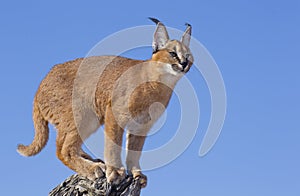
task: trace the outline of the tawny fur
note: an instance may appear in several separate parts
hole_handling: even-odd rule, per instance
[[[164,110],[151,106],[155,103],[159,103],[166,108],[169,102],[173,89],[180,78],[189,70],[193,60],[186,41],[190,35],[190,25],[187,29],[181,41],[173,40],[168,40],[167,32],[163,24],[159,22],[156,32],[161,31],[166,34],[165,38],[159,37],[161,32],[154,36],[155,52],[150,60],[145,61],[126,58],[118,56],[103,56],[83,58],[78,59],[54,66],[41,83],[34,99],[33,118],[35,133],[33,142],[29,146],[19,145],[18,152],[25,156],[31,156],[40,152],[47,142],[49,132],[48,123],[53,124],[57,131],[56,145],[57,149],[57,157],[68,167],[82,175],[92,179],[100,177],[105,173],[109,181],[117,183],[125,177],[125,171],[120,157],[124,128],[127,128],[127,156],[126,160],[127,170],[136,177],[141,177],[142,185],[146,186],[146,177],[141,172],[139,160],[144,142],[148,131]],[[105,150],[104,155],[105,163],[94,160],[81,149],[82,142],[103,124],[105,125]],[[95,81],[95,90],[91,89],[91,82]],[[176,52],[178,56],[176,58],[169,52]],[[103,70],[102,75],[97,75],[99,70]],[[89,79],[76,81],[80,77]],[[186,68],[181,65],[185,61]],[[149,110],[154,110],[151,115]],[[80,102],[76,103],[77,97]]]

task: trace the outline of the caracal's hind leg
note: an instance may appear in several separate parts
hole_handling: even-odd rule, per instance
[[[123,167],[121,159],[122,139],[124,130],[120,127],[115,119],[113,114],[112,109],[109,105],[106,109],[105,122],[105,144],[104,155],[106,167],[106,177],[109,183],[117,184],[123,180],[125,178],[126,174],[125,168]]]
[[[64,132],[60,133],[59,129],[58,128],[57,143],[57,155],[60,160],[67,166],[71,169],[75,171],[79,174],[88,178],[92,180],[104,176],[105,166],[103,163],[99,162],[94,162],[86,157],[82,157],[82,152],[83,152],[81,148],[82,142],[82,140],[76,129],[68,130]],[[85,156],[91,157],[85,153],[84,152]]]
[[[81,149],[80,153],[79,153],[81,157],[82,157],[91,161],[96,162],[100,162],[104,164],[104,161],[100,159],[96,158],[96,159],[93,158],[83,150]]]

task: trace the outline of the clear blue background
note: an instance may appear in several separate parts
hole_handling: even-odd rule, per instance
[[[204,81],[194,69],[187,75],[197,91],[200,100],[202,119],[197,135],[187,150],[173,162],[165,166],[146,173],[149,179],[148,187],[142,191],[142,195],[154,195],[257,196],[300,196],[300,130],[299,126],[300,108],[300,4],[298,0],[274,1],[269,0],[237,1],[232,0],[224,1],[176,1],[84,1],[12,1],[0,2],[0,33],[1,69],[0,76],[1,130],[0,167],[1,195],[45,195],[73,172],[63,165],[55,156],[55,131],[51,128],[50,139],[47,146],[39,155],[29,158],[20,157],[16,152],[16,144],[21,143],[29,144],[33,137],[33,127],[31,115],[33,97],[40,82],[53,65],[85,55],[99,41],[110,34],[128,27],[151,24],[145,17],[152,16],[157,17],[169,26],[183,30],[185,21],[193,24],[193,36],[206,46],[218,64],[224,78],[227,91],[228,109],[225,123],[221,136],[211,152],[204,157],[198,157],[199,147],[209,120],[209,93]],[[154,144],[161,144],[169,134],[160,137],[152,136],[147,140],[146,148],[150,148]],[[130,53],[133,58],[146,58],[150,56],[150,48],[142,55]],[[168,122],[172,128],[172,122],[179,119],[169,111]],[[168,109],[176,111],[177,103],[175,97]],[[163,128],[162,132],[173,133],[171,129]]]

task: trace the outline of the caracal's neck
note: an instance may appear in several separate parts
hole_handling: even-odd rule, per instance
[[[173,70],[171,65],[167,63],[156,61],[152,59],[148,59],[150,60],[145,61],[145,73],[144,73],[149,80],[154,81],[160,82],[168,86],[173,89],[178,81],[184,74],[177,72]]]

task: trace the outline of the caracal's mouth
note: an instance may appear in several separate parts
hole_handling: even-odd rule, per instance
[[[174,64],[172,64],[172,69],[177,72],[186,73],[189,71],[190,67],[189,65]]]

